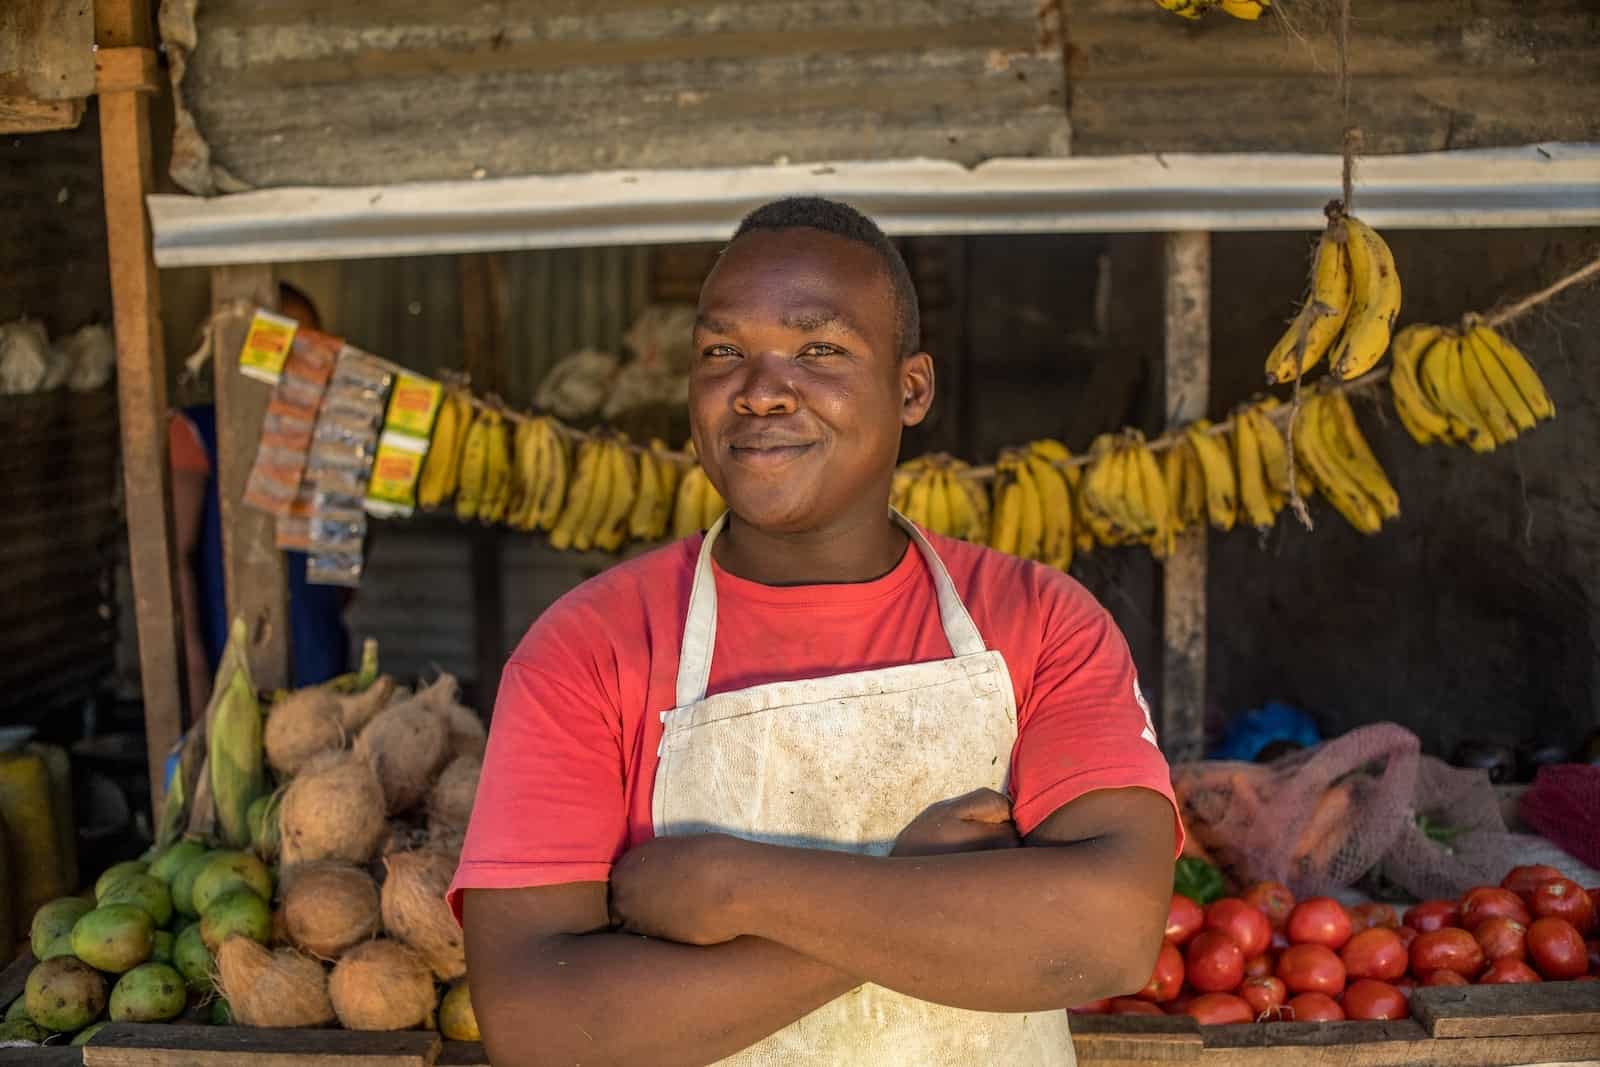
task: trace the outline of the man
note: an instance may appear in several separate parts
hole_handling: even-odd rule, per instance
[[[612,569],[570,593],[537,620],[504,671],[475,812],[450,900],[463,917],[475,1009],[495,1064],[1072,1064],[1064,1007],[1142,987],[1162,939],[1178,831],[1167,767],[1155,745],[1125,642],[1102,607],[1063,573],[909,527],[887,507],[902,429],[922,421],[935,396],[932,357],[919,351],[916,299],[902,259],[872,223],[845,205],[807,198],[770,204],[746,218],[702,288],[689,411],[698,456],[731,510],[712,530]]]
[[[185,633],[185,663],[191,708],[197,716],[205,710],[230,627],[227,612],[218,488],[216,410],[212,403],[189,405],[169,415],[168,428],[175,530],[180,557],[179,586]],[[349,637],[342,618],[350,593],[338,587],[309,584],[306,579],[306,553],[286,550],[290,624],[291,682],[296,687],[318,684],[346,671],[349,654]],[[286,283],[279,283],[280,312],[313,329],[320,329],[320,316],[306,294]]]

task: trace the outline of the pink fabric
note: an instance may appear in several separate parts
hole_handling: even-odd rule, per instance
[[[652,837],[651,804],[662,712],[673,707],[682,626],[702,536],[695,536],[617,566],[572,591],[539,617],[503,672],[474,812],[449,900],[458,917],[462,889],[512,888],[604,880],[620,854]],[[1010,785],[1018,830],[1027,835],[1061,806],[1093,790],[1143,786],[1173,800],[1168,764],[1156,746],[1125,640],[1103,607],[1077,582],[1059,571],[973,545],[929,534],[987,645],[1001,652],[1011,673],[1019,711],[1019,735],[1012,754]],[[718,624],[708,695],[769,683],[948,658],[952,654],[939,619],[931,575],[919,553],[910,548],[898,566],[879,580],[854,584],[770,588],[717,570]]]

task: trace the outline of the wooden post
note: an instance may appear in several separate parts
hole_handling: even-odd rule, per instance
[[[1202,758],[1205,740],[1206,650],[1207,628],[1206,591],[1207,534],[1203,522],[1178,537],[1174,551],[1163,567],[1163,654],[1160,735],[1165,755],[1173,762]],[[1165,407],[1169,427],[1206,416],[1209,397],[1209,368],[1210,245],[1207,231],[1167,233],[1164,248],[1165,286]]]
[[[501,394],[507,385],[506,344],[507,285],[503,257],[497,253],[462,255],[458,261],[465,369],[477,394]],[[492,707],[507,652],[504,621],[502,531],[484,528],[473,531],[470,543],[473,602],[474,697],[479,708]]]
[[[245,506],[242,500],[272,389],[239,373],[237,356],[249,326],[249,314],[225,314],[230,309],[253,305],[277,307],[274,271],[268,266],[213,267],[211,274],[211,304],[215,324],[212,328],[218,463],[217,477],[222,533],[227,610],[230,620],[243,615],[250,627],[249,661],[256,688],[271,690],[289,685],[289,640],[287,578],[283,554],[275,544],[275,517]]]
[[[164,790],[164,759],[188,722],[181,621],[167,445],[167,369],[160,315],[159,284],[145,199],[153,184],[148,93],[132,88],[103,93],[99,100],[104,197],[118,361],[117,376],[131,576],[135,603],[153,815],[158,822]],[[151,26],[149,0],[96,0],[94,37],[100,49],[149,46]]]

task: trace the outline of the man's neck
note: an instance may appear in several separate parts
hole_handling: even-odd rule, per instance
[[[744,579],[773,586],[864,582],[883,576],[895,568],[905,553],[909,535],[890,519],[886,509],[849,518],[826,529],[793,533],[768,533],[747,525],[732,513],[712,552],[717,562],[727,572]]]

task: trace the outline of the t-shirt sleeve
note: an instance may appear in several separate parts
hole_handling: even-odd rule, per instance
[[[623,850],[626,832],[623,756],[613,660],[604,644],[605,626],[573,619],[557,605],[537,622],[503,672],[471,819],[448,901],[459,922],[462,890],[474,888],[518,888],[607,880],[613,861]]]
[[[168,418],[168,445],[171,467],[175,471],[206,475],[211,474],[211,464],[197,430],[189,418],[180,412],[172,412]]]
[[[1091,791],[1142,786],[1165,796],[1172,805],[1181,850],[1183,833],[1166,760],[1158,747],[1156,733],[1126,641],[1108,612],[1088,592],[1064,576],[1057,576],[1041,599],[1045,626],[1031,683],[1019,716],[1020,727],[1012,765],[1013,815],[1020,834],[1029,834],[1061,807]]]

